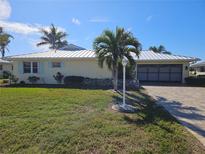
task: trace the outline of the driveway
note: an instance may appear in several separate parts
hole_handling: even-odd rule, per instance
[[[205,145],[205,88],[201,87],[192,87],[172,86],[142,86],[148,91],[149,95],[153,96],[157,101],[159,104],[163,106],[175,117],[192,133]]]

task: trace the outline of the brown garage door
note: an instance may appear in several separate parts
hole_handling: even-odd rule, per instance
[[[143,64],[141,65],[137,65],[137,75],[139,80],[142,81],[160,82],[181,82],[182,80],[182,65],[180,64],[174,65],[176,64],[164,65],[161,64],[157,65],[155,64],[151,65]]]

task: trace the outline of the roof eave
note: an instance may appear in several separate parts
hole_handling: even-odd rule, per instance
[[[199,61],[199,59],[195,58],[197,59],[149,59],[145,60],[147,59],[142,60],[144,59],[139,60],[141,59],[136,59],[136,61],[141,62],[146,62],[144,61],[149,62],[164,62],[165,61],[174,62],[178,61],[176,62],[188,62]]]

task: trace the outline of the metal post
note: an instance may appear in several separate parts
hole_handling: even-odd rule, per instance
[[[125,77],[126,79],[125,72],[126,74],[125,69],[126,66],[123,66],[123,105],[121,106],[125,107],[125,89],[126,91],[125,86],[125,81],[126,83]]]

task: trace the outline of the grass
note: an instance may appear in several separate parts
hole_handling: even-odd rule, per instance
[[[169,115],[163,108],[156,106],[152,99],[148,96],[144,90],[129,93],[127,100],[139,108],[138,113],[130,114],[115,112],[110,109],[111,103],[120,100],[121,94],[116,94],[109,90],[90,90],[68,89],[58,88],[54,89],[50,88],[0,88],[0,153],[141,153],[186,153],[203,153],[204,148],[198,141]]]

